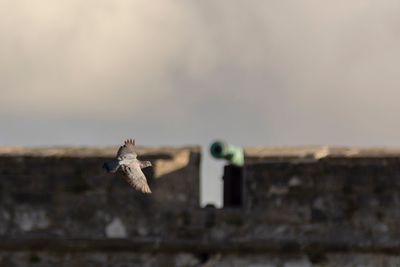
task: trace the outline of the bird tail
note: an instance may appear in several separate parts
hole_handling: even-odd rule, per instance
[[[106,162],[103,164],[103,168],[107,170],[107,172],[110,172],[115,173],[118,169],[120,166],[119,162],[118,160],[114,160],[112,161]]]

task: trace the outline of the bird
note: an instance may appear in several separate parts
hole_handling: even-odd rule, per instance
[[[148,194],[152,193],[148,184],[145,176],[142,170],[144,168],[152,166],[151,161],[142,161],[137,159],[137,155],[134,149],[135,145],[135,139],[127,139],[122,146],[119,147],[116,157],[117,158],[113,160],[108,162],[103,163],[103,168],[110,173],[115,173],[119,168],[123,171],[125,179],[129,184],[131,186],[138,191],[143,193]]]

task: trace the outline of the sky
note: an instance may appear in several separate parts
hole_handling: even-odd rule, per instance
[[[399,102],[400,90],[400,2],[387,0],[333,1],[304,0],[268,1],[254,0],[244,1],[218,0],[189,1],[167,0],[152,1],[140,0],[35,1],[25,0],[0,0],[0,145],[37,146],[68,145],[107,146],[120,144],[124,138],[135,137],[138,143],[145,146],[175,145],[202,145],[204,156],[202,170],[202,203],[221,203],[221,177],[223,163],[210,158],[207,147],[213,140],[222,139],[237,145],[246,146],[331,145],[366,146],[400,146]]]

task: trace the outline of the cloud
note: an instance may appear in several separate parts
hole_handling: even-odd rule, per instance
[[[170,94],[167,68],[178,55],[181,38],[178,33],[181,22],[181,7],[176,4],[160,3],[155,8],[145,1],[116,1],[111,4],[106,1],[89,1],[84,3],[73,1],[63,3],[51,1],[42,1],[38,4],[27,1],[5,1],[2,7],[2,47],[1,52],[3,77],[1,85],[4,96],[1,101],[1,110],[13,113],[36,112],[40,114],[56,113],[60,115],[78,115],[82,113],[106,115],[118,115],[137,111],[145,107],[146,103],[153,101],[157,103]]]
[[[193,124],[190,129],[180,130],[195,138],[204,133],[230,136],[238,142],[246,142],[247,129],[257,129],[258,136],[254,142],[260,142],[267,133],[273,143],[346,142],[346,136],[368,131],[377,137],[390,133],[381,129],[394,126],[385,119],[400,111],[396,101],[399,87],[400,32],[398,14],[400,4],[395,1],[337,1],[329,4],[316,1],[249,1],[233,4],[229,1],[159,1],[155,3],[142,0],[132,1],[55,1],[44,0],[37,3],[22,1],[1,1],[0,6],[1,57],[0,110],[3,116],[54,118],[84,118],[108,121],[131,119],[141,125],[157,124],[162,128],[178,128]],[[326,135],[336,130],[336,135]]]
[[[230,0],[176,1],[116,0],[56,1],[2,0],[0,4],[0,136],[0,144],[39,145],[66,144],[112,144],[133,135],[144,145],[180,145],[190,143],[206,145],[217,137],[241,145],[291,145],[314,144],[367,145],[399,145],[400,128],[398,124],[400,85],[400,25],[400,2],[390,0],[377,1],[367,0],[323,2],[315,0],[295,1],[267,1],[253,0],[234,3]],[[206,155],[203,170],[206,185],[212,185],[206,192],[206,199],[219,202],[218,179],[213,179],[222,169]]]

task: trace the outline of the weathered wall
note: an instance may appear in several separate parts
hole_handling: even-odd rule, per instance
[[[212,207],[199,208],[199,178],[200,148],[139,149],[139,157],[153,161],[155,168],[146,170],[154,194],[147,196],[133,191],[119,174],[106,174],[101,168],[103,161],[114,156],[115,149],[0,149],[0,266],[205,266],[274,266],[278,267],[305,266],[400,266],[400,229],[398,225],[400,198],[400,155],[395,151],[315,148],[293,150],[259,149],[246,151],[247,162],[244,168],[243,207],[216,209]]]
[[[109,251],[101,248],[111,243],[111,251],[118,250],[119,242],[112,243],[110,239],[134,240],[127,247],[136,251],[135,246],[153,246],[154,242],[165,237],[175,237],[177,230],[185,224],[188,213],[199,209],[199,181],[200,149],[196,147],[180,148],[138,149],[139,158],[151,161],[155,167],[144,169],[153,193],[149,195],[141,194],[133,190],[123,178],[121,173],[109,174],[102,169],[103,162],[115,156],[116,149],[80,149],[62,148],[32,149],[4,148],[0,150],[0,252],[0,266],[14,266],[10,263],[15,262],[15,266],[23,266],[24,251],[35,251],[40,255],[48,255],[55,251],[61,256],[70,251],[78,252],[86,250],[93,251]],[[38,256],[38,259],[29,260],[46,263],[52,258]],[[73,240],[71,244],[67,245],[66,240]],[[89,253],[96,258],[96,253]]]
[[[369,254],[367,253],[330,253],[325,255],[324,262],[317,264],[313,264],[307,255],[293,254],[215,254],[205,260],[205,257],[201,255],[194,255],[190,253],[139,253],[132,251],[128,252],[124,251],[114,252],[78,252],[74,253],[68,252],[51,252],[47,251],[39,252],[33,252],[21,251],[23,252],[4,253],[0,253],[1,266],[8,267],[30,266],[49,267],[55,266],[66,267],[126,267],[130,266],[137,267],[173,266],[180,267],[198,266],[207,267],[215,266],[220,267],[309,267],[313,266],[330,267],[396,267],[400,265],[400,256],[396,255]]]

